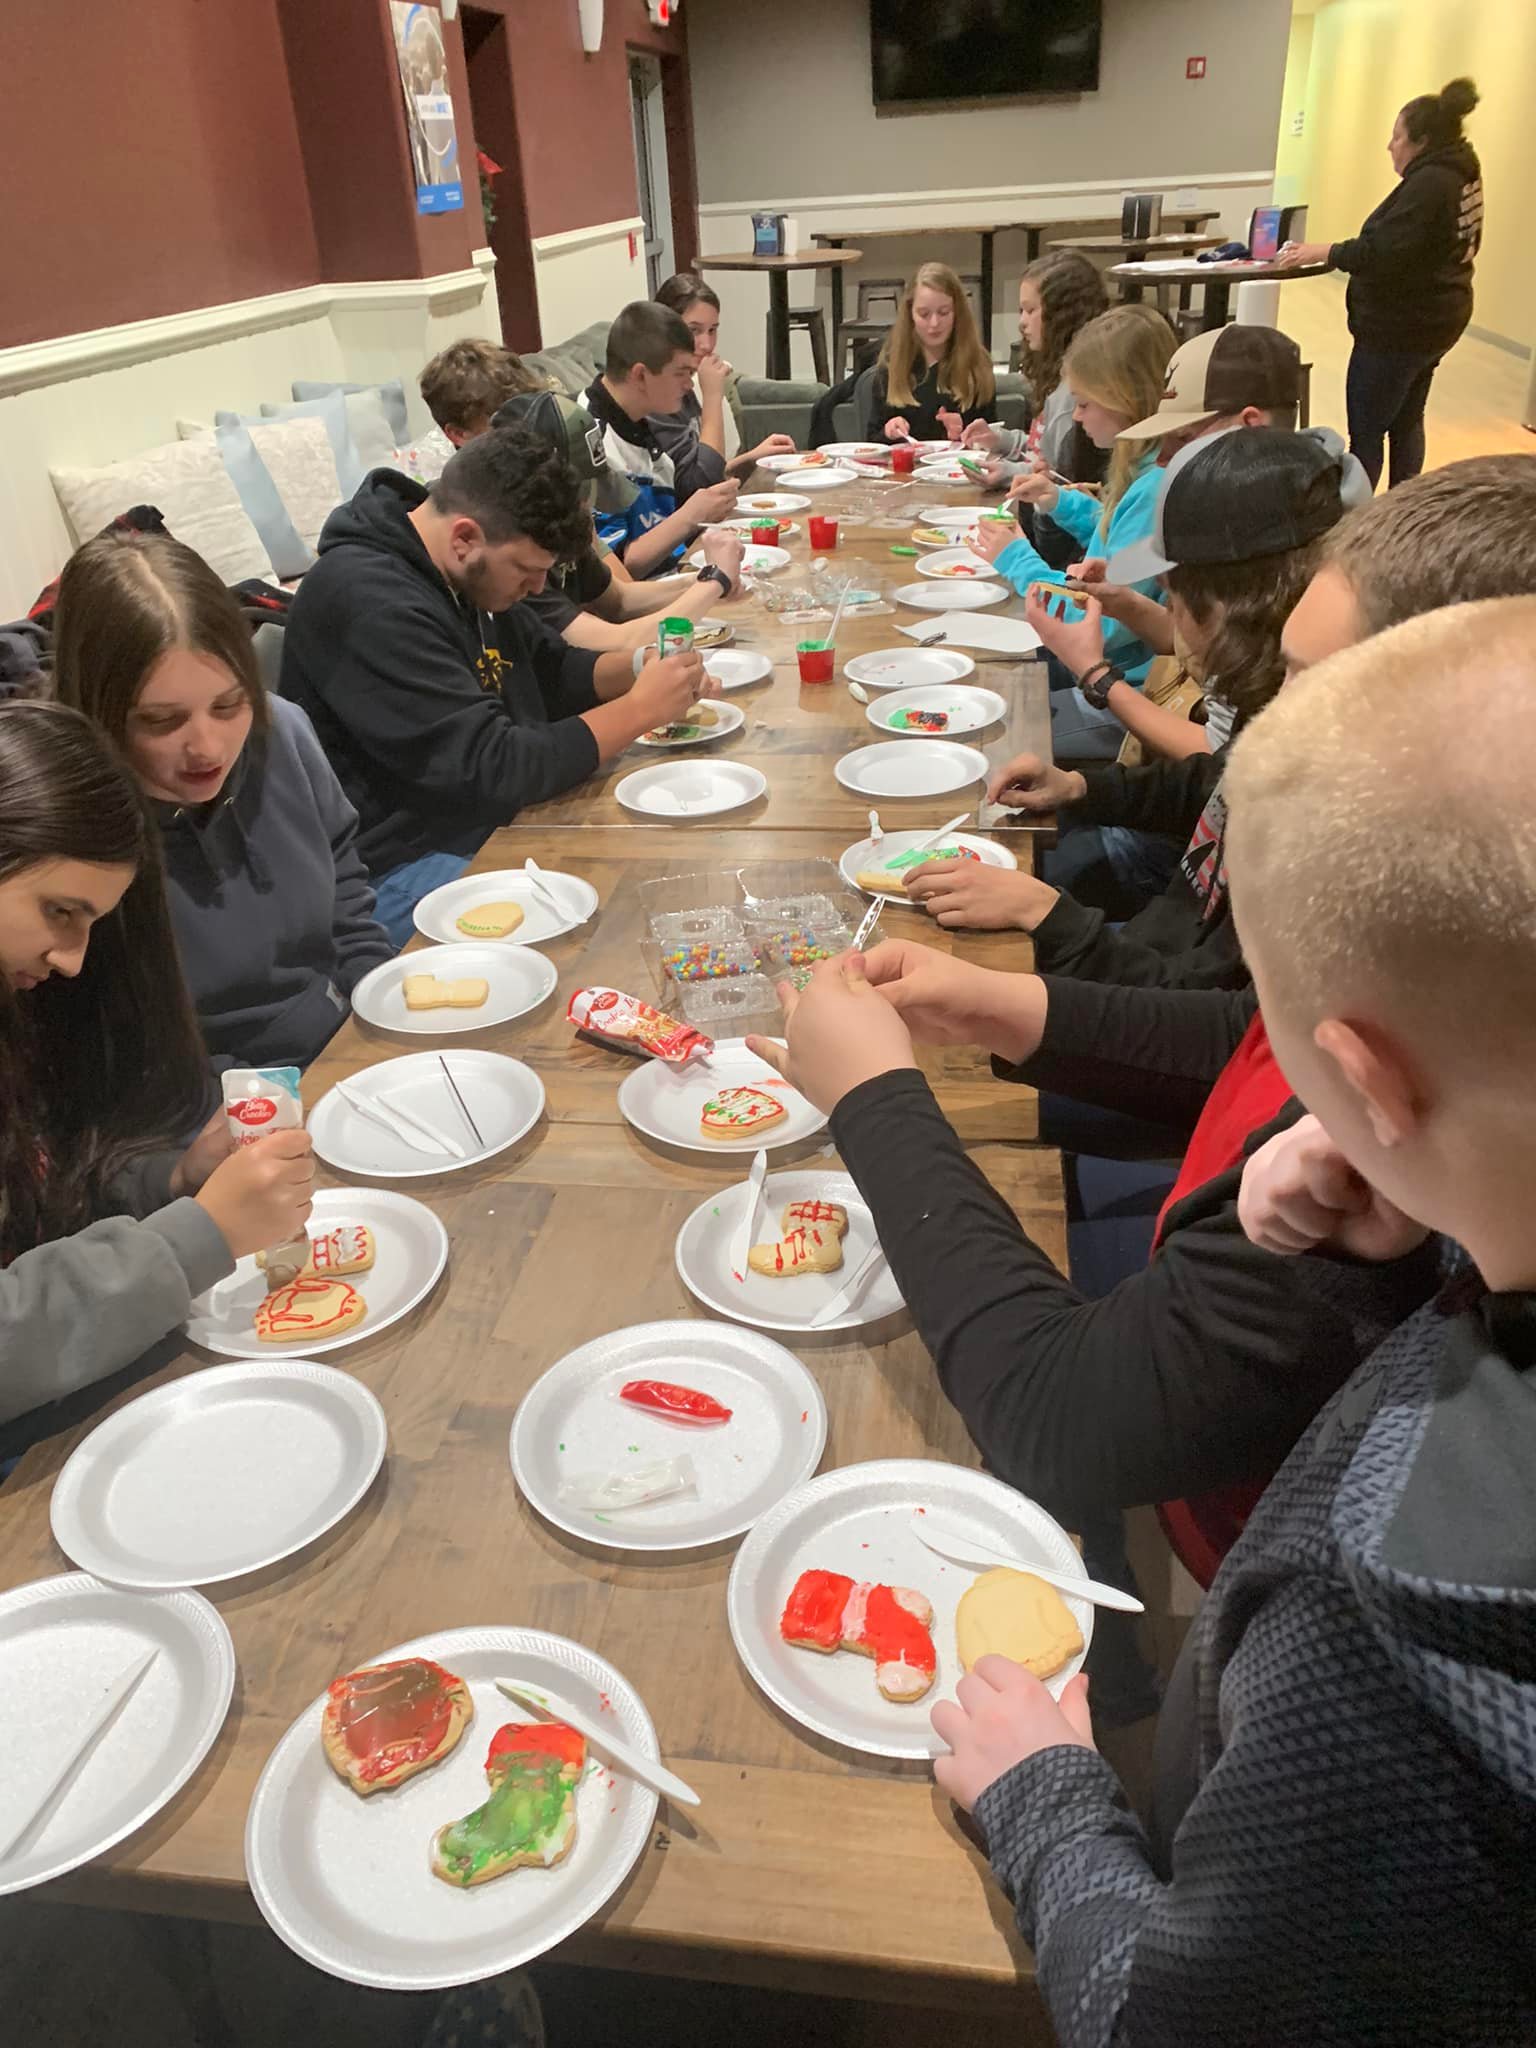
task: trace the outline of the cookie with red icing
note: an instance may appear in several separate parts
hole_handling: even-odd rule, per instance
[[[873,1658],[877,1685],[884,1698],[900,1704],[918,1700],[930,1689],[936,1674],[936,1654],[931,1633],[933,1610],[926,1596],[913,1589],[852,1580],[848,1575],[810,1568],[799,1576],[781,1615],[780,1631],[785,1642],[828,1655],[842,1649]]]
[[[408,1658],[362,1668],[337,1679],[328,1687],[320,1737],[328,1763],[362,1797],[397,1785],[446,1756],[456,1744],[473,1714],[472,1698],[464,1681],[428,1658]]]
[[[732,1139],[751,1134],[784,1119],[787,1113],[784,1104],[766,1090],[750,1086],[730,1086],[718,1090],[704,1105],[701,1114],[701,1135],[715,1138]]]
[[[748,1265],[753,1272],[766,1277],[794,1277],[808,1273],[831,1273],[843,1265],[843,1240],[841,1231],[819,1225],[808,1225],[788,1230],[778,1241],[753,1246],[748,1253]]]
[[[780,1228],[786,1234],[800,1228],[815,1227],[835,1232],[839,1237],[846,1236],[849,1225],[848,1211],[844,1205],[813,1198],[789,1202],[782,1211]]]
[[[268,1294],[255,1311],[253,1322],[258,1341],[273,1344],[327,1340],[359,1324],[368,1313],[365,1299],[347,1282],[308,1273]]]
[[[342,1223],[309,1238],[310,1254],[301,1277],[316,1276],[329,1279],[338,1279],[371,1269],[375,1262],[376,1248],[373,1233],[367,1225]],[[268,1253],[258,1250],[255,1261],[260,1269],[267,1270]]]

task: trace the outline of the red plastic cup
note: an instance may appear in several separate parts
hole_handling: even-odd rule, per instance
[[[813,514],[808,520],[809,546],[818,551],[835,549],[838,541],[838,522],[836,518]]]
[[[917,451],[906,443],[896,443],[892,450],[892,468],[894,474],[913,474],[917,465]]]
[[[775,546],[779,545],[780,528],[777,522],[769,520],[753,524],[750,530],[750,541],[754,544],[762,546]]]
[[[831,644],[804,642],[797,645],[797,658],[801,683],[809,685],[829,684],[834,680],[835,651]]]

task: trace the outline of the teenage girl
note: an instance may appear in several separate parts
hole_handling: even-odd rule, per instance
[[[966,425],[983,420],[995,401],[995,377],[968,298],[956,273],[946,265],[930,263],[920,266],[909,283],[877,363],[869,392],[869,411],[861,433],[868,439],[959,440]]]
[[[85,713],[122,751],[150,803],[162,832],[170,908],[186,974],[215,1070],[232,1065],[306,1065],[316,1057],[348,1013],[349,993],[364,974],[391,957],[395,947],[374,917],[374,895],[355,844],[357,821],[302,709],[265,691],[256,668],[249,631],[233,597],[197,554],[168,536],[108,533],[82,546],[65,568],[59,590],[56,661],[57,695]]]
[[[774,433],[749,450],[742,451],[738,422],[731,399],[734,366],[718,352],[721,310],[719,296],[701,277],[685,271],[667,279],[656,292],[657,301],[678,315],[689,330],[695,346],[695,390],[685,396],[682,408],[675,414],[648,416],[664,452],[672,456],[679,499],[731,477],[745,480],[764,456],[795,452],[793,436]]]
[[[193,1297],[229,1273],[238,1257],[299,1235],[310,1208],[312,1165],[308,1134],[289,1130],[234,1153],[220,1116],[187,1148],[175,1142],[208,1114],[208,1070],[183,985],[161,883],[159,839],[131,777],[108,742],[80,714],[53,702],[0,705],[0,1425],[128,1365],[185,1319]],[[25,1435],[0,1429],[0,1458]]]

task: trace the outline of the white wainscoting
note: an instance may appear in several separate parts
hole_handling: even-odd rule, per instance
[[[639,216],[532,239],[539,323],[545,348],[554,347],[598,320],[610,320],[626,304],[649,295],[643,247],[644,224]],[[630,237],[634,238],[634,255],[630,254]]]
[[[944,234],[945,226],[1013,219],[1059,220],[1065,223],[1117,217],[1125,191],[1160,191],[1170,214],[1178,201],[1198,209],[1220,209],[1210,231],[1242,236],[1252,207],[1269,201],[1275,172],[1270,168],[1128,181],[831,195],[813,198],[712,201],[700,207],[701,254],[750,249],[752,212],[779,212],[796,219],[802,246],[817,232],[912,226],[912,238],[870,242],[863,263],[845,273],[846,317],[855,317],[858,277],[900,277],[925,260],[945,261],[964,275],[978,272],[979,248],[976,234]],[[763,375],[767,281],[750,273],[708,272],[722,303],[721,351],[747,376]],[[993,356],[1002,361],[1016,337],[1017,280],[1025,264],[1026,237],[1019,233],[1000,235],[995,242]],[[791,304],[821,304],[830,330],[830,293],[826,273],[791,273]],[[808,379],[813,375],[808,337],[798,331],[792,335],[793,376]]]
[[[0,351],[0,620],[20,616],[65,561],[73,543],[47,474],[52,466],[97,466],[177,437],[177,418],[209,419],[219,407],[255,413],[263,401],[286,402],[294,378],[364,382],[403,378],[415,429],[430,425],[414,381],[426,359],[457,335],[499,335],[491,251],[480,250],[467,270],[425,279],[319,285]]]

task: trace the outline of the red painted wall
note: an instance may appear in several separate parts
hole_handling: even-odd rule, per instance
[[[4,186],[0,219],[0,347],[310,284],[322,275],[274,0],[144,0],[132,7],[115,0],[5,0],[0,6],[0,77],[5,80],[0,147]]]

